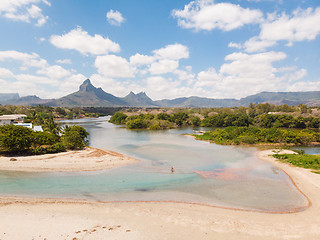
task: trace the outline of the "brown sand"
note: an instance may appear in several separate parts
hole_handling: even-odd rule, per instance
[[[214,207],[180,203],[142,202],[108,203],[81,201],[45,199],[36,199],[0,198],[0,239],[127,239],[221,239],[225,240],[242,239],[258,240],[281,239],[297,239],[316,240],[320,239],[320,175],[314,174],[308,170],[294,167],[276,161],[268,155],[272,154],[271,150],[257,152],[258,157],[281,168],[290,175],[297,186],[310,200],[312,204],[307,210],[295,213],[276,214],[231,210]]]
[[[84,150],[63,152],[61,153],[18,157],[14,157],[15,161],[12,161],[12,157],[0,157],[0,170],[20,171],[29,172],[49,172],[51,171],[60,172],[93,171],[100,170],[109,169],[126,165],[138,162],[139,160],[123,155],[119,153],[107,150],[103,150],[89,147]]]

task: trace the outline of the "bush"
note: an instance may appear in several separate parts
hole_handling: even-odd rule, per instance
[[[141,129],[146,128],[148,127],[148,123],[144,120],[138,118],[136,119],[127,121],[126,126],[129,129]]]
[[[38,145],[51,145],[57,143],[59,140],[59,136],[56,135],[52,133],[48,132],[33,132],[32,137],[33,135],[33,144]]]
[[[64,132],[62,136],[62,142],[67,149],[81,149],[87,145],[88,143],[86,140],[86,139],[89,134],[83,127],[74,125],[76,126],[68,127],[67,125],[64,130]]]
[[[115,113],[110,119],[109,122],[120,125],[122,125],[126,123],[126,120],[128,116],[125,114],[121,112],[119,112]]]
[[[11,152],[9,153],[21,152],[26,151],[31,147],[33,139],[32,138],[32,130],[29,129],[25,127],[12,125],[2,125],[4,126],[0,126],[0,148],[4,151]]]

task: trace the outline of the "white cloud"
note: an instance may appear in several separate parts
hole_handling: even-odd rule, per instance
[[[57,62],[55,63],[66,64],[72,64],[72,61],[69,59],[59,59],[55,61]]]
[[[37,74],[44,75],[52,79],[60,79],[65,78],[71,75],[71,72],[65,69],[58,65],[52,65],[54,66],[49,66],[41,69],[36,72]]]
[[[133,66],[134,65],[138,66],[151,64],[155,59],[153,56],[143,55],[142,55],[138,53],[130,57],[130,62]]]
[[[211,67],[206,71],[202,71],[198,73],[197,78],[198,82],[197,80],[196,86],[203,87],[209,86],[211,87],[215,87],[220,80],[221,82],[221,79],[219,75],[217,73],[215,69],[216,68]]]
[[[4,68],[0,68],[0,78],[10,78],[14,77],[14,74],[9,70]]]
[[[261,30],[259,36],[254,37],[245,42],[242,47],[248,52],[253,52],[264,51],[268,48],[276,45],[278,41],[287,41],[286,46],[290,47],[295,42],[306,41],[310,41],[315,39],[320,33],[320,7],[315,9],[309,8],[304,10],[299,8],[297,9],[290,15],[283,13],[279,16],[275,13],[269,14],[267,18],[260,26]]]
[[[38,56],[38,55],[34,53],[32,54],[23,53],[16,51],[0,51],[0,61],[11,60],[27,61],[33,59],[37,58]]]
[[[287,90],[288,91],[299,91],[297,92],[304,91],[316,91],[320,89],[320,79],[319,79],[315,81],[302,81],[294,83],[295,84],[288,85]]]
[[[185,58],[189,58],[189,48],[181,44],[174,44],[172,45],[168,45],[163,48],[158,49],[153,51],[154,55],[158,58],[163,59],[177,60]]]
[[[191,70],[183,71],[185,70],[176,69],[178,70],[176,70],[173,72],[176,76],[177,74],[178,79],[182,81],[188,80],[189,81],[189,85],[193,80],[195,75],[191,72]]]
[[[16,51],[0,51],[0,61],[5,61],[10,64],[11,68],[10,69],[0,68],[0,75],[2,86],[6,92],[18,92],[22,95],[37,95],[43,98],[61,97],[73,91],[76,91],[80,83],[87,78],[81,74],[76,73],[74,70],[68,70],[58,65],[50,65],[46,60],[41,58],[38,54],[34,53],[30,54]],[[25,71],[22,75],[16,70]]]
[[[100,74],[102,74],[107,77],[113,78],[119,78],[134,77],[134,74],[136,69],[132,66],[130,64],[126,59],[118,56],[112,55],[106,55],[104,56],[98,56],[95,61],[95,66]]]
[[[165,60],[160,60],[157,62],[152,63],[149,69],[150,73],[153,75],[163,74],[168,73],[175,71],[178,67],[179,66],[179,62],[177,60],[173,60],[163,59]]]
[[[125,20],[122,15],[119,11],[115,11],[111,9],[109,12],[107,12],[106,16],[107,20],[111,25],[120,26]]]
[[[267,21],[261,25],[260,39],[265,40],[277,41],[282,40],[288,41],[290,43],[297,41],[314,40],[316,36],[320,34],[320,7],[315,9],[309,8],[304,10],[300,9],[295,10],[291,16],[283,14],[275,19]]]
[[[178,25],[183,28],[199,30],[203,30],[210,31],[214,29],[220,29],[224,31],[228,31],[239,28],[246,24],[258,23],[262,21],[263,13],[259,10],[252,10],[247,8],[243,8],[238,5],[233,4],[229,3],[219,3],[215,4],[213,0],[195,0],[186,5],[183,10],[173,10],[172,13],[173,16],[178,19]]]
[[[104,38],[100,35],[96,34],[93,36],[91,36],[85,31],[80,27],[77,28],[70,31],[70,32],[60,36],[58,35],[52,35],[50,38],[50,42],[55,46],[59,48],[66,49],[70,49],[79,51],[83,55],[91,54],[96,55],[108,54],[110,52],[120,52],[120,45],[112,41],[108,38]]]
[[[42,9],[37,6],[36,4],[38,4],[42,2],[49,6],[51,6],[51,5],[48,1],[44,0],[4,0],[0,1],[0,16],[17,21],[21,21],[29,23],[30,23],[32,19],[36,21],[35,25],[37,26],[41,26],[45,24],[47,22],[48,16],[44,16],[42,13]]]
[[[290,81],[297,80],[301,80],[306,75],[306,71],[304,69],[296,70],[292,67],[282,68],[277,68],[273,66],[274,63],[286,59],[286,54],[282,52],[269,52],[254,54],[248,54],[240,52],[236,52],[226,56],[225,59],[227,62],[223,64],[218,73],[214,68],[210,68],[206,71],[203,71],[198,74],[196,86],[205,89],[209,92],[211,87],[211,94],[217,98],[238,98],[243,97],[264,91],[280,91],[278,90],[286,91]],[[293,76],[297,76],[294,80]]]
[[[231,42],[228,44],[228,47],[232,48],[236,48],[241,49],[242,48],[242,44]]]
[[[247,52],[251,53],[253,52],[266,51],[267,48],[272,46],[276,45],[276,41],[265,39],[262,40],[257,37],[254,37],[245,42],[243,46],[246,51]]]

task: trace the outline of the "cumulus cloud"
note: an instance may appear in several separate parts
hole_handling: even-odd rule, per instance
[[[34,94],[43,98],[60,97],[71,92],[77,90],[79,85],[86,77],[81,74],[75,73],[75,70],[68,70],[58,65],[50,65],[46,60],[41,58],[37,53],[26,53],[15,51],[0,51],[0,62],[3,61],[9,62],[12,69],[0,68],[0,80],[6,92],[18,92],[22,95],[30,95]],[[21,73],[17,69],[25,72]]]
[[[107,54],[111,52],[120,52],[120,45],[112,41],[108,38],[105,38],[100,35],[96,34],[93,36],[90,35],[80,27],[77,28],[70,31],[70,32],[63,35],[52,35],[50,38],[50,42],[55,46],[59,48],[66,49],[76,50],[80,52],[80,53],[84,55],[91,54],[96,55]]]
[[[229,3],[214,3],[214,0],[197,0],[191,2],[185,6],[183,10],[172,10],[172,16],[178,19],[178,24],[180,27],[190,29],[210,31],[215,29],[219,29],[224,31],[228,31],[240,28],[246,24],[252,24],[261,22],[263,18],[263,13],[259,10],[253,10],[246,8],[242,8],[241,6]]]
[[[217,72],[216,72],[215,68],[212,67],[208,69],[209,70],[199,72],[197,76],[197,80],[198,80],[196,84],[197,86],[202,87],[210,86],[211,87],[216,87],[217,84],[221,79]]]
[[[176,60],[185,58],[189,58],[189,48],[181,44],[171,44],[173,45],[168,45],[163,48],[158,49],[153,51],[154,55],[156,58],[165,59]]]
[[[179,66],[179,62],[176,60],[164,59],[157,62],[152,63],[149,69],[150,73],[153,75],[163,74],[168,73],[175,71],[178,67]]]
[[[0,68],[0,78],[10,78],[14,77],[14,74],[9,70],[5,68]]]
[[[54,65],[52,66],[48,66],[41,69],[36,72],[38,74],[47,76],[54,79],[60,79],[68,77],[70,74],[71,76],[71,72],[58,65]]]
[[[287,57],[285,53],[281,52],[270,52],[251,54],[236,52],[226,56],[225,58],[226,62],[220,68],[218,72],[213,68],[198,73],[195,87],[199,87],[207,91],[207,93],[211,91],[212,96],[219,98],[239,98],[264,91],[288,91],[288,87],[294,82],[302,79],[306,76],[307,72],[305,69],[297,69],[297,67],[275,68],[274,63],[284,60]]]
[[[55,61],[58,63],[63,64],[72,64],[72,61],[69,59],[59,59]]]
[[[320,34],[320,7],[315,9],[309,8],[304,10],[302,9],[296,9],[291,16],[284,13],[280,16],[273,19],[267,21],[261,25],[260,39],[275,41],[284,40],[290,42],[309,40],[315,40],[316,36]]]
[[[133,66],[134,65],[138,66],[151,64],[155,59],[153,56],[143,55],[142,55],[138,53],[130,57],[130,62]]]
[[[310,41],[315,39],[320,33],[320,7],[314,9],[313,8],[303,9],[298,8],[291,14],[282,13],[280,16],[275,13],[269,14],[266,20],[260,24],[260,28],[261,28],[259,36],[252,37],[241,46],[245,51],[250,52],[266,51],[266,49],[273,46],[277,44],[278,41],[287,41],[287,46],[292,46],[294,42],[306,41]]]
[[[35,21],[35,25],[37,26],[41,26],[45,24],[47,22],[48,16],[44,16],[42,13],[42,9],[38,6],[36,6],[42,2],[49,6],[51,5],[48,1],[44,0],[6,0],[8,1],[4,0],[0,2],[0,16],[9,19],[16,21],[21,21],[29,23],[33,20]]]
[[[120,26],[125,20],[125,19],[119,11],[115,11],[111,9],[109,12],[107,12],[106,16],[107,20],[111,25]]]
[[[134,77],[135,69],[126,59],[118,56],[112,55],[107,55],[103,56],[98,56],[95,61],[95,66],[100,74],[101,74],[107,77],[113,78],[119,78]]]

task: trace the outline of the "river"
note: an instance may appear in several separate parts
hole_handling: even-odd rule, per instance
[[[202,129],[191,128],[150,131],[135,131],[126,129],[108,122],[108,117],[93,119],[84,119],[65,121],[64,124],[78,124],[86,128],[90,135],[89,140],[90,146],[105,149],[116,151],[141,160],[141,162],[124,167],[103,171],[71,173],[33,173],[0,171],[0,195],[72,198],[105,201],[175,201],[205,204],[217,206],[270,212],[287,211],[307,205],[307,200],[295,187],[288,176],[280,169],[268,163],[257,159],[254,154],[257,149],[249,147],[221,146],[203,141],[198,141],[189,136],[182,135],[193,133]],[[175,170],[174,174],[170,172],[172,166]]]

